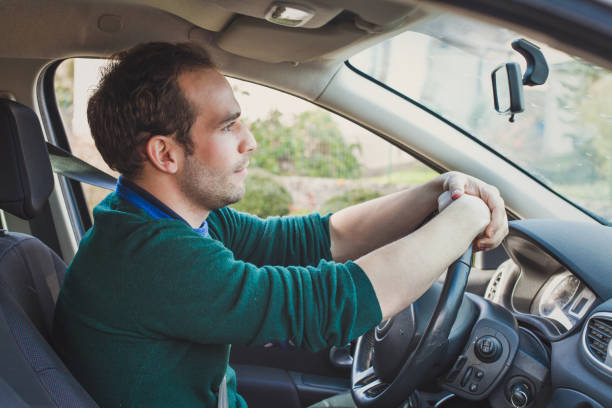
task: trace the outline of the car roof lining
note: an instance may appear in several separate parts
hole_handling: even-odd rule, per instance
[[[0,55],[6,58],[55,60],[72,57],[107,57],[118,51],[142,42],[157,41],[179,42],[194,41],[206,48],[221,71],[228,75],[256,81],[313,100],[321,93],[344,59],[361,49],[380,41],[380,36],[388,36],[406,27],[395,23],[381,32],[375,32],[379,25],[364,20],[359,23],[365,26],[357,29],[355,22],[358,15],[330,13],[334,20],[319,28],[309,29],[290,29],[251,17],[238,16],[232,11],[219,6],[217,1],[186,0],[178,5],[175,1],[157,0],[117,0],[103,4],[92,0],[60,0],[52,2],[39,1],[27,3],[19,0],[0,0],[0,6],[7,12],[0,14]],[[386,23],[391,17],[387,13],[374,12],[371,16],[373,22]],[[117,25],[109,28],[104,23],[103,18],[117,19]],[[224,0],[223,5],[237,8],[241,2]],[[259,4],[260,8],[270,1],[256,0],[249,5]],[[367,1],[354,2],[365,10]],[[424,13],[414,13],[414,18],[421,18]],[[333,3],[326,0],[321,3]]]
[[[287,28],[262,20],[272,0],[184,0],[180,2],[172,0],[115,0],[104,2],[97,0],[58,0],[51,2],[44,1],[0,0],[0,6],[6,11],[0,15],[0,55],[9,58],[29,58],[53,60],[71,57],[107,57],[118,51],[142,42],[155,41],[181,42],[193,40],[206,48],[221,71],[226,74],[277,88],[314,101],[325,88],[344,60],[371,45],[407,29],[412,25],[440,13],[440,7],[450,7],[439,2],[408,0],[379,0],[374,8],[370,0],[298,0],[300,4],[316,10],[316,18],[303,28]],[[431,8],[431,3],[437,4],[438,8]],[[112,24],[105,24],[105,18],[110,20]]]
[[[312,59],[323,57],[333,50],[366,40],[370,36],[390,31],[424,13],[414,13],[418,9],[387,0],[381,0],[378,7],[371,7],[369,0],[319,0],[315,3],[310,0],[300,0],[300,4],[304,4],[322,14],[322,18],[316,19],[320,14],[315,14],[316,27],[287,28],[264,20],[264,15],[270,4],[271,0],[251,0],[247,2],[240,0],[184,0],[180,2],[169,0],[117,0],[106,2],[91,0],[59,0],[52,2],[39,1],[25,2],[18,0],[0,0],[0,5],[5,12],[0,15],[0,31],[4,40],[0,47],[3,56],[59,58],[79,54],[83,51],[95,55],[107,55],[122,48],[122,45],[164,39],[168,41],[185,41],[189,30],[193,27],[219,34],[212,40],[222,39],[223,43],[231,42],[234,53],[254,59],[252,51],[248,54],[243,52],[253,46],[260,49],[256,58],[266,61],[279,60],[304,62],[298,58],[300,54],[292,55],[288,45],[279,50],[278,45],[290,41],[296,51],[308,47]],[[334,28],[334,46],[322,41],[312,42],[313,36],[329,35]],[[248,27],[257,27],[256,36],[240,37],[242,24]],[[120,20],[113,26],[104,26],[102,17],[115,17]],[[283,38],[289,30],[293,33],[289,41]],[[273,33],[277,36],[271,44],[268,40]]]

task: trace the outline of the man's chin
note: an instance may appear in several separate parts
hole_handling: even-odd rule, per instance
[[[237,202],[241,201],[245,194],[246,190],[244,184],[239,188],[238,188],[236,192],[230,196],[226,197],[225,203],[225,207],[226,206],[237,203]]]

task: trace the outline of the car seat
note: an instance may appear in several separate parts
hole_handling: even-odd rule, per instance
[[[29,235],[1,230],[0,235],[0,362],[0,407],[97,407],[97,405],[71,374],[51,347],[50,342],[55,302],[64,277],[66,265],[52,250],[36,238]],[[26,220],[35,217],[46,202],[53,188],[53,177],[50,162],[38,117],[32,110],[25,106],[9,100],[0,100],[0,209]]]

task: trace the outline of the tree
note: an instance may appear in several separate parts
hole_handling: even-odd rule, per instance
[[[250,124],[250,128],[258,144],[258,148],[252,157],[252,165],[260,167],[274,174],[322,177],[355,178],[360,176],[360,166],[353,152],[360,149],[360,144],[346,144],[338,127],[333,121],[330,114],[322,110],[312,111],[306,111],[292,117],[288,122],[284,121],[281,112],[273,109],[265,119],[259,119]]]
[[[247,178],[246,186],[246,192],[242,200],[232,205],[233,208],[239,211],[250,213],[258,216],[264,218],[271,216],[280,216],[289,214],[292,201],[291,196],[287,190],[270,176],[261,171],[253,171]]]
[[[592,135],[590,143],[599,157],[598,161],[600,176],[605,177],[607,176],[610,187],[611,200],[612,202],[612,101],[611,97],[612,91],[612,75],[609,74],[595,79],[591,83],[589,87],[589,97],[582,100],[578,106],[578,111],[583,125]]]
[[[612,113],[612,100],[610,96],[612,92],[612,74],[601,68],[575,61],[565,67],[566,73],[571,80],[567,80],[562,83],[566,91],[559,100],[560,106],[574,114],[570,122],[574,127],[574,131],[566,135],[572,139],[575,149],[575,153],[579,158],[587,157],[592,168],[592,180],[607,180],[609,191],[609,200],[612,201]]]

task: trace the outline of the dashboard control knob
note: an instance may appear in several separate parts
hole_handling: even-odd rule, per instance
[[[527,385],[522,383],[517,383],[512,386],[510,393],[510,402],[514,408],[522,408],[527,406],[531,401],[531,394]]]
[[[496,361],[500,356],[502,352],[502,346],[500,342],[496,337],[489,335],[485,335],[477,340],[474,347],[474,351],[476,355],[481,361],[489,363]]]

